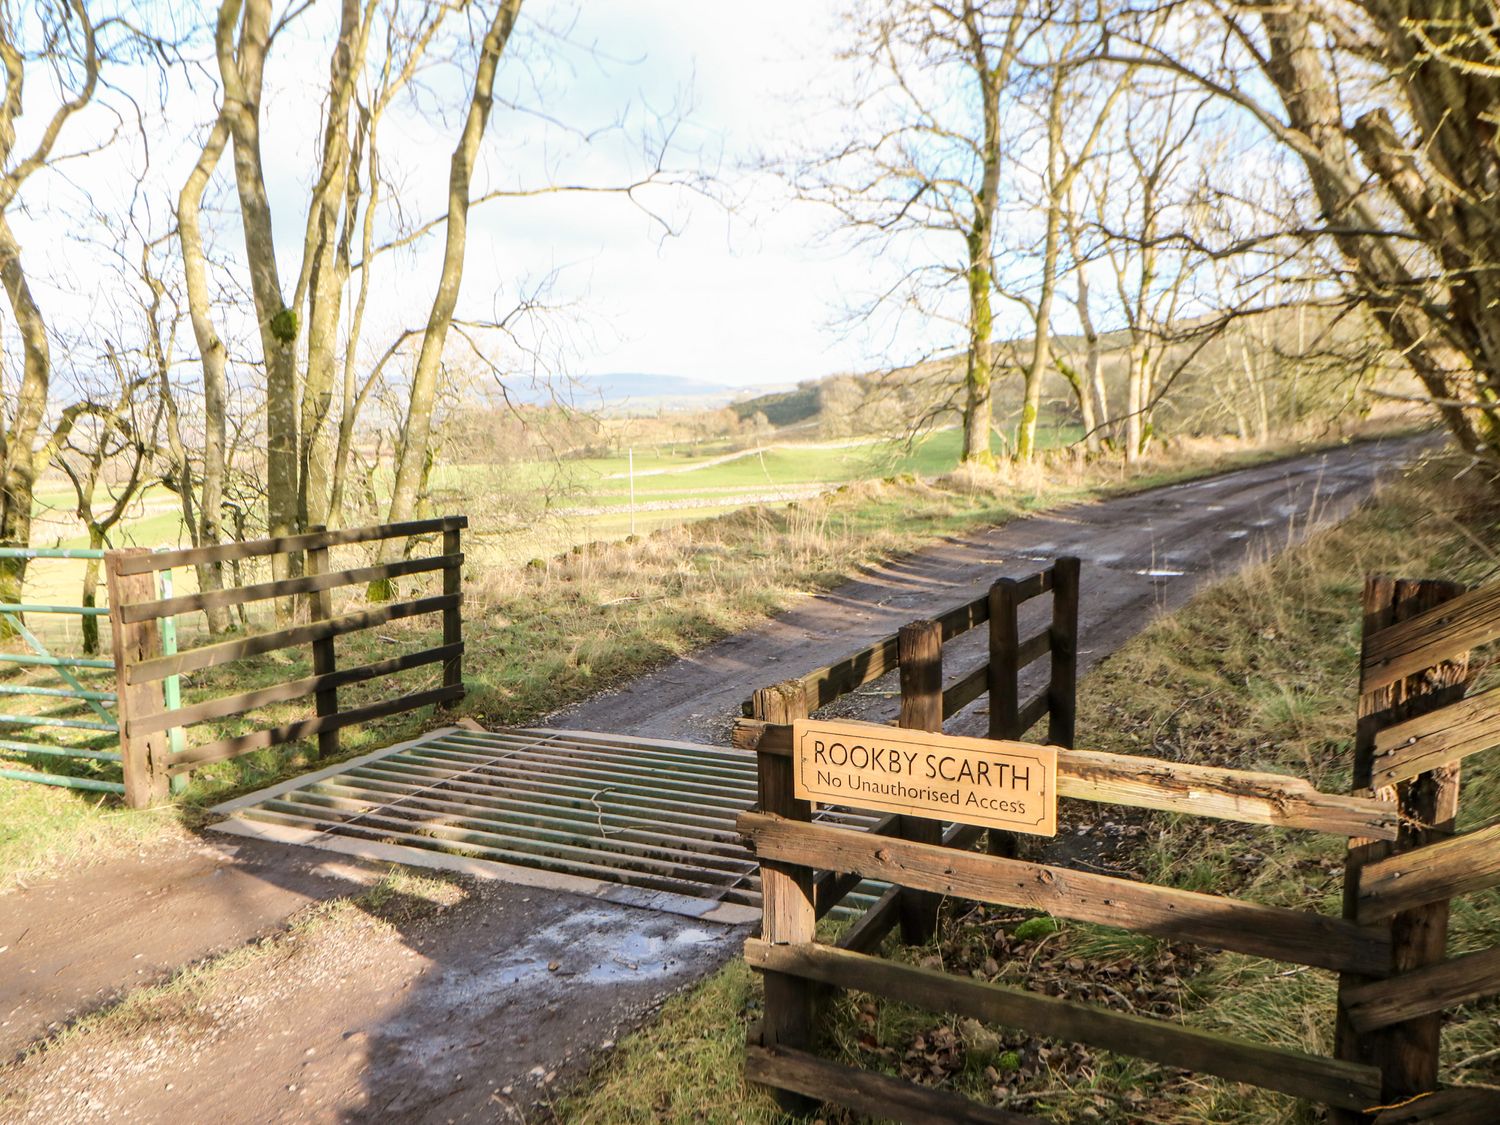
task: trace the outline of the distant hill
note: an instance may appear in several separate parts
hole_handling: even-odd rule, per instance
[[[811,419],[818,414],[820,407],[820,397],[817,382],[808,382],[792,390],[768,393],[749,398],[743,398],[733,403],[732,408],[741,419],[747,419],[758,413],[763,414],[770,423],[777,427],[786,427]]]
[[[727,406],[736,400],[767,388],[743,388],[687,376],[650,373],[621,372],[576,376],[541,384],[522,382],[506,387],[513,400],[535,404],[559,401],[581,410],[615,414],[654,413],[660,410],[686,409],[705,410]]]

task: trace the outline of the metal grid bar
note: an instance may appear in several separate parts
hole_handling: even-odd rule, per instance
[[[124,794],[124,787],[122,783],[28,771],[0,769],[0,778],[85,790],[119,794]]]
[[[19,715],[0,713],[0,724],[20,725],[36,727],[55,727],[108,732],[115,732],[119,729],[114,722],[106,722],[45,715]]]
[[[165,656],[175,655],[178,651],[178,644],[175,615],[166,615],[160,619],[161,652]],[[168,711],[178,710],[181,705],[180,675],[172,675],[163,680],[163,706]],[[168,732],[170,756],[175,760],[185,749],[185,731],[180,727],[171,727]],[[159,598],[168,599],[174,595],[173,571],[169,568],[161,571],[157,577]],[[183,773],[172,775],[169,780],[170,791],[174,796],[183,793],[189,785],[189,777]]]
[[[98,750],[74,747],[28,743],[5,739],[0,739],[0,754],[30,754],[69,757],[114,762],[120,762],[122,757],[118,751]]]
[[[96,659],[46,656],[28,653],[20,653],[0,652],[0,662],[55,667],[60,669],[75,668],[113,670],[115,665],[112,661]]]
[[[42,687],[25,684],[16,685],[0,684],[0,694],[23,696],[53,697],[108,702],[114,702],[118,699],[115,692]]]
[[[72,688],[81,692],[85,691],[83,685],[69,669],[73,667],[103,667],[113,669],[113,661],[95,661],[53,657],[42,643],[25,625],[19,617],[7,612],[0,613],[24,639],[35,655],[32,661],[19,660],[20,654],[5,654],[7,658],[20,663],[45,663],[56,667],[59,676]],[[97,700],[87,699],[88,705],[104,722],[114,723],[114,716]]]
[[[0,559],[65,559],[102,560],[105,552],[101,549],[75,548],[77,549],[17,547],[0,547]]]
[[[358,841],[422,853],[443,853],[635,888],[750,907],[759,906],[759,870],[735,830],[735,818],[756,800],[755,755],[732,749],[573,731],[448,729],[234,802],[229,809],[243,829],[258,824],[293,833],[300,843],[337,848],[340,841]],[[861,828],[875,821],[868,813],[821,809],[818,817]],[[874,901],[883,888],[870,886],[850,895],[844,911],[856,911]]]
[[[72,669],[113,670],[114,661],[92,658],[58,657],[24,623],[23,614],[58,614],[107,619],[110,610],[106,607],[20,603],[0,603],[0,618],[8,623],[32,651],[28,653],[0,652],[0,663],[49,667],[69,686],[64,688],[37,686],[24,683],[0,685],[0,695],[76,700],[86,704],[99,718],[93,720],[54,715],[0,714],[0,725],[40,728],[60,728],[117,733],[119,728],[106,703],[117,703],[116,692],[86,687]],[[119,751],[72,746],[62,743],[44,744],[0,738],[0,756],[37,756],[119,764],[123,758]],[[26,770],[0,769],[0,778],[95,792],[124,794],[123,782]],[[0,548],[0,558],[53,559],[103,559],[103,550],[90,549]]]
[[[86,616],[109,616],[109,609],[105,607],[4,603],[0,603],[0,613],[11,614],[56,614]]]

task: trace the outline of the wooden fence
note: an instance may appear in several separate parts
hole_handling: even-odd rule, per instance
[[[1344,919],[1383,931],[1393,950],[1387,973],[1345,972],[1340,979],[1335,1049],[1339,1058],[1377,1067],[1382,1075],[1381,1103],[1394,1104],[1438,1088],[1442,1013],[1457,1005],[1500,994],[1500,946],[1451,958],[1446,954],[1450,899],[1500,886],[1500,821],[1457,835],[1456,830],[1464,759],[1500,745],[1500,688],[1465,697],[1474,675],[1468,650],[1500,638],[1500,583],[1472,590],[1442,581],[1398,581],[1378,576],[1366,582],[1353,784],[1396,804],[1401,827],[1395,840],[1350,840],[1344,883]],[[1450,1089],[1423,1099],[1424,1121],[1500,1122],[1500,1097]],[[1331,1119],[1343,1125],[1364,1120],[1359,1114],[1335,1111]]]
[[[828,1061],[813,1054],[819,992],[830,987],[862,991],[925,1009],[1021,1029],[1270,1089],[1329,1106],[1341,1122],[1500,1121],[1500,1102],[1491,1090],[1436,1090],[1438,1011],[1500,990],[1500,950],[1443,960],[1447,899],[1500,884],[1500,824],[1452,837],[1460,758],[1500,743],[1500,695],[1460,700],[1467,669],[1461,650],[1500,636],[1500,585],[1433,606],[1443,594],[1432,584],[1372,581],[1368,596],[1355,794],[1324,794],[1300,778],[1063,748],[1058,752],[1058,793],[1064,797],[1335,834],[1350,840],[1348,898],[1342,918],[1021,860],[992,844],[989,855],[968,850],[980,831],[955,825],[940,837],[888,816],[867,833],[812,822],[812,807],[794,797],[791,728],[797,694],[782,684],[757,705],[761,715],[740,722],[736,741],[758,751],[759,807],[739,818],[739,828],[762,864],[762,936],[746,943],[746,959],[765,976],[765,1014],[747,1046],[746,1075],[775,1090],[787,1109],[808,1110],[819,1100],[912,1122],[1034,1122],[1025,1115],[975,1104],[948,1092]],[[1269,958],[1338,973],[1340,993],[1336,1055],[1326,1057],[882,959],[871,954],[899,916],[906,941],[925,940],[941,896],[955,896]],[[867,878],[891,883],[887,919],[873,920],[878,904],[834,946],[816,942],[815,925],[839,891]],[[902,724],[941,729],[948,692],[933,696],[931,679],[903,670]],[[1029,712],[1004,708],[1006,660],[1001,665],[1000,698],[991,686],[991,730],[1013,731]]]
[[[940,731],[944,722],[988,692],[990,738],[1016,738],[1046,717],[1049,743],[1072,746],[1076,713],[1077,647],[1080,561],[1066,556],[1049,568],[1022,579],[1003,578],[994,583],[986,595],[956,607],[934,619],[914,621],[896,633],[833,664],[755,692],[741,707],[746,717],[737,725],[733,739],[738,747],[790,754],[790,723],[894,671],[900,672],[900,727]],[[873,948],[899,920],[906,941],[925,941],[934,927],[940,898],[892,889],[867,910],[845,938],[846,949]],[[954,847],[969,846],[984,830],[958,824],[945,831],[937,821],[893,814],[878,821],[870,832]],[[989,630],[988,660],[944,686],[943,645],[988,622]],[[816,881],[817,916],[821,918],[841,902],[861,881],[858,875],[823,872]],[[1018,612],[1021,605],[1050,592],[1053,597],[1048,625],[1024,640],[1019,637]],[[760,808],[778,808],[792,797],[790,765],[783,775],[773,768],[770,780],[762,766]],[[1023,704],[1018,700],[1021,670],[1046,655],[1050,662],[1048,683]],[[990,850],[1013,854],[1016,843],[1009,833],[990,831]]]
[[[140,808],[168,797],[170,780],[202,765],[316,735],[321,756],[337,751],[340,728],[435,704],[447,704],[463,696],[461,590],[461,536],[467,517],[450,517],[161,552],[133,549],[108,552],[105,558],[117,685],[120,748],[127,805]],[[204,670],[257,655],[309,645],[313,675],[181,706],[168,706],[162,683],[170,677]],[[271,631],[223,640],[178,652],[163,653],[159,621],[185,613],[296,597],[306,619]],[[152,576],[167,568],[281,555],[303,560],[300,576],[167,598],[158,597]],[[397,620],[441,613],[443,635],[441,645],[340,669],[334,640]],[[292,722],[186,746],[173,754],[167,733],[306,697],[313,698],[313,715]],[[380,604],[355,612],[334,616],[331,595],[336,588],[440,572],[442,594]],[[331,547],[436,536],[440,553],[341,570],[328,568]],[[442,664],[441,685],[353,707],[340,706],[338,689],[415,668]]]
[[[1049,719],[1048,741],[1060,745],[1072,745],[1077,653],[1077,622],[1080,564],[1077,558],[1059,558],[1052,567],[1022,579],[1000,578],[985,596],[951,609],[932,621],[919,621],[837,662],[756,692],[741,708],[746,718],[789,723],[787,716],[804,716],[902,667],[904,677],[920,662],[923,671],[915,678],[924,685],[942,676],[941,646],[980,625],[989,623],[989,660],[942,689],[941,708],[944,721],[986,693],[990,693],[990,737],[1017,738],[1045,716]],[[1018,610],[1022,604],[1049,592],[1054,596],[1050,624],[1024,640],[1019,637]],[[1023,704],[1018,700],[1020,669],[1045,656],[1050,656],[1050,683]],[[903,679],[903,700],[907,698],[907,684]]]

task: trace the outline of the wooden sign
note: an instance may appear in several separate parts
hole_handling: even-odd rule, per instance
[[[793,725],[794,795],[823,804],[914,815],[932,819],[1048,836],[1056,835],[1057,750],[1035,745],[956,736],[863,723],[798,720]]]

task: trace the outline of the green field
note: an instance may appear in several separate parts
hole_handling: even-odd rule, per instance
[[[733,450],[724,440],[636,449],[634,457],[634,496],[632,500],[629,455],[498,464],[441,464],[435,469],[432,484],[435,506],[444,511],[466,511],[471,517],[473,549],[499,565],[557,553],[577,543],[617,539],[685,522],[719,516],[749,505],[794,502],[853,482],[907,474],[933,478],[957,467],[962,434],[949,428],[935,432],[914,443],[868,438],[828,442],[780,443],[771,438],[763,449]],[[188,544],[176,496],[158,484],[136,502],[133,515],[116,529],[114,544],[163,548]],[[88,546],[87,536],[73,513],[73,493],[59,482],[49,481],[37,494],[33,546],[76,548]],[[48,603],[76,603],[83,575],[83,563],[68,561],[34,565],[28,580],[27,601]],[[1057,446],[1078,438],[1078,427],[1070,425],[1043,429],[1043,446]],[[191,573],[177,576],[181,590],[191,590]],[[993,451],[1004,453],[997,436]]]
[[[926,436],[913,445],[882,439],[849,439],[839,442],[779,443],[772,441],[764,451],[750,450],[735,454],[735,459],[718,463],[729,451],[710,443],[695,450],[638,450],[635,455],[636,495],[691,497],[713,490],[748,490],[815,484],[835,484],[905,473],[931,477],[952,471],[958,465],[962,436],[957,429],[944,429]],[[563,462],[564,470],[595,496],[628,497],[629,457],[621,455]],[[1043,448],[1065,444],[1081,436],[1076,424],[1043,430]],[[998,456],[1004,451],[998,437],[992,437],[992,449]]]

